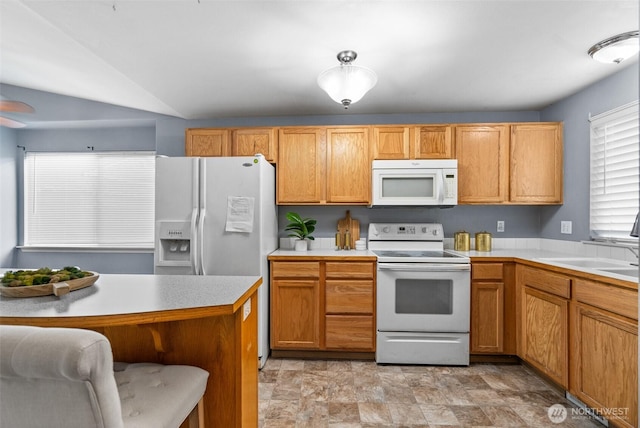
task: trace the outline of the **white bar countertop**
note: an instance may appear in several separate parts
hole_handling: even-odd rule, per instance
[[[19,298],[0,296],[0,317],[78,317],[109,316],[129,314],[142,314],[199,308],[211,308],[224,309],[230,313],[235,311],[249,291],[262,282],[261,276],[206,276],[123,274],[99,274],[99,278],[93,285],[61,296],[23,297]],[[0,276],[7,270],[18,270],[0,268]]]

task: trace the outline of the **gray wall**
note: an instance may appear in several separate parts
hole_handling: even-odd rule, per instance
[[[536,121],[565,121],[565,205],[548,207],[528,206],[459,206],[447,209],[431,208],[395,208],[280,206],[279,211],[280,235],[284,237],[285,212],[294,211],[318,219],[316,237],[333,237],[337,222],[349,208],[352,216],[360,221],[363,237],[368,223],[390,221],[439,222],[444,223],[446,237],[451,237],[456,230],[464,229],[472,233],[484,230],[492,232],[496,238],[519,237],[540,237],[571,240],[588,239],[588,112],[595,114],[638,98],[638,63],[541,111],[440,113],[403,115],[359,115],[350,113],[343,115],[239,118],[229,118],[192,121],[22,88],[0,84],[0,93],[7,98],[19,99],[33,105],[40,120],[53,120],[41,129],[8,130],[2,127],[0,135],[0,194],[2,203],[0,213],[0,266],[30,267],[74,264],[103,273],[149,273],[153,271],[153,255],[148,253],[32,252],[14,251],[14,247],[20,243],[21,220],[18,203],[21,198],[21,152],[15,147],[20,144],[31,150],[87,150],[87,145],[99,150],[116,150],[122,148],[155,149],[159,155],[184,156],[184,129],[191,127],[330,125]],[[559,235],[560,220],[573,220],[574,234]],[[505,233],[495,233],[496,220],[505,220]]]
[[[542,121],[564,121],[564,205],[557,207],[546,207],[541,210],[541,223],[540,236],[543,238],[579,241],[589,239],[589,212],[590,128],[588,118],[639,99],[639,69],[637,61],[614,75],[600,81],[575,94],[560,101],[543,110],[540,117]],[[560,235],[560,221],[572,221],[573,235]]]
[[[17,230],[18,218],[17,199],[18,201],[17,186],[17,175],[16,168],[18,164],[16,160],[17,152],[17,132],[11,128],[0,127],[0,266],[13,266],[16,262],[15,258],[16,252],[15,247],[18,241],[18,235]]]

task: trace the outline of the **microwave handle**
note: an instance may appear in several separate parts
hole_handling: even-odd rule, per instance
[[[440,204],[444,203],[445,193],[445,172],[441,169],[440,172],[439,183],[437,184],[439,188],[438,195],[438,201]]]

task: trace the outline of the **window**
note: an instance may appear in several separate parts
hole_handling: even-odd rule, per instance
[[[638,101],[591,118],[591,169],[590,192],[590,227],[592,239],[631,240],[630,232],[639,209],[639,124]]]
[[[154,236],[155,154],[150,152],[57,153],[27,152],[25,156],[24,179],[24,246],[122,248],[153,248]]]

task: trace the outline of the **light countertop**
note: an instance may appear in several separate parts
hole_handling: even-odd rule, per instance
[[[242,300],[261,283],[261,276],[210,276],[101,274],[94,285],[71,292],[61,297],[52,296],[17,298],[0,296],[0,317],[88,317],[111,316],[127,314],[140,314],[199,308],[215,308],[219,312],[233,313],[242,304]],[[7,270],[0,268],[0,275]]]
[[[626,268],[633,269],[638,273],[638,266],[631,265],[630,262],[618,260],[584,256],[568,253],[537,249],[500,249],[487,252],[476,251],[474,250],[466,252],[448,250],[453,253],[469,257],[474,261],[484,258],[513,258],[540,263],[548,265],[590,274],[637,283],[639,282],[637,277],[619,273],[609,272],[598,269],[571,264],[573,260],[586,260],[600,262],[604,265],[609,265],[621,268]]]
[[[487,252],[472,250],[467,252],[455,251],[447,248],[446,250],[462,256],[470,257],[472,261],[480,261],[484,258],[520,259],[576,271],[635,283],[639,282],[637,277],[567,264],[565,259],[596,259],[592,257],[580,256],[575,254],[538,249],[498,249]],[[370,250],[360,250],[338,251],[330,249],[312,249],[302,252],[286,249],[280,249],[270,254],[269,258],[273,260],[292,258],[339,258],[343,259],[358,258],[374,258],[377,256]],[[616,264],[623,268],[627,267],[638,269],[637,266],[632,266],[629,262],[610,259],[598,259],[612,264]],[[549,260],[554,258],[559,260]]]
[[[321,258],[332,257],[371,257],[375,258],[376,256],[372,251],[366,250],[346,250],[324,249],[312,249],[305,251],[297,251],[289,249],[279,249],[270,254],[269,257],[277,257],[281,256],[286,257],[317,257]]]

